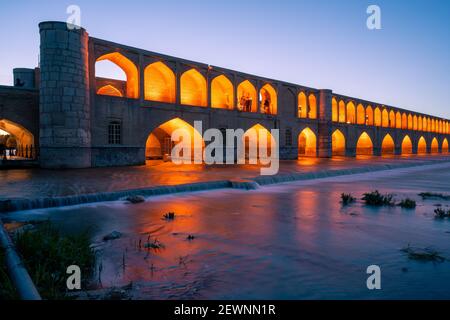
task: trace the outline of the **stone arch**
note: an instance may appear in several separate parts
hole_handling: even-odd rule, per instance
[[[167,65],[162,62],[158,61],[148,65],[144,71],[144,94],[145,100],[155,101],[169,103],[175,103],[176,99],[176,78],[174,73]]]
[[[402,113],[401,118],[401,129],[407,129],[408,127],[408,122],[406,113]]]
[[[239,84],[237,89],[238,99],[238,106],[239,110],[246,112],[257,112],[257,93],[255,88],[253,84],[248,80],[244,80]]]
[[[389,127],[390,120],[389,113],[387,110],[388,109],[383,109],[382,114],[382,127]]]
[[[381,126],[382,124],[382,119],[381,112],[379,107],[376,107],[374,113],[374,125],[377,126]]]
[[[435,136],[432,140],[431,145],[431,153],[439,153],[439,146],[438,141],[436,137]]]
[[[99,95],[103,95],[119,97],[123,97],[123,95],[121,91],[114,86],[110,84],[100,87],[97,91],[98,96]]]
[[[394,140],[390,134],[386,134],[382,141],[381,148],[381,154],[384,155],[394,155],[395,153],[395,144]]]
[[[421,136],[418,141],[417,154],[426,154],[427,152],[427,143],[424,137],[422,136]]]
[[[17,147],[35,146],[35,140],[33,134],[26,128],[19,124],[6,119],[0,119],[0,130],[4,131],[15,138],[17,143]]]
[[[401,154],[403,155],[408,154],[412,154],[413,152],[413,147],[412,142],[409,136],[407,135],[404,136],[401,147]]]
[[[423,117],[422,122],[423,122],[422,126],[422,130],[425,131],[427,131],[428,127],[428,122],[426,117]]]
[[[317,117],[317,99],[315,94],[311,93],[310,93],[308,97],[309,110],[308,117],[308,118],[312,119],[316,119]]]
[[[229,109],[233,109],[234,103],[234,88],[232,82],[224,75],[220,75],[215,77],[211,83],[211,107],[214,108]]]
[[[248,159],[250,163],[257,163],[261,155],[271,156],[271,149],[272,145],[276,146],[276,142],[269,130],[262,125],[258,123],[249,128],[244,134],[243,137],[243,141],[245,153],[245,159]],[[262,149],[268,149],[266,150],[260,150]]]
[[[138,69],[134,63],[129,59],[120,53],[118,52],[113,52],[101,56],[97,58],[96,62],[103,61],[107,60],[118,66],[119,68],[123,70],[126,76],[125,92],[125,96],[129,98],[133,98],[135,99],[139,98],[139,76]]]
[[[417,130],[422,131],[422,127],[423,123],[422,116],[420,116],[418,117]]]
[[[356,155],[373,155],[373,145],[372,140],[366,131],[362,132],[357,141],[356,146]]]
[[[412,129],[414,130],[418,130],[418,119],[417,115],[414,115],[413,118],[413,125]]]
[[[334,96],[332,99],[332,121],[337,122],[338,122],[339,116],[338,108],[338,104],[336,99]]]
[[[389,127],[394,128],[396,127],[396,116],[394,111],[392,109],[389,113]]]
[[[398,110],[395,115],[395,128],[400,129],[402,128],[402,117],[400,112]]]
[[[407,129],[412,130],[413,128],[413,118],[411,114],[408,114],[407,119]]]
[[[298,141],[298,156],[316,157],[317,155],[317,140],[316,135],[311,129],[307,127],[299,134]]]
[[[206,80],[204,76],[198,71],[194,68],[184,72],[180,79],[180,88],[181,104],[185,105],[207,107],[207,89]]]
[[[356,109],[357,119],[357,124],[363,125],[361,124],[366,124],[366,112],[363,105],[361,103],[357,105],[357,111]]]
[[[365,119],[365,123],[370,126],[373,126],[374,124],[374,115],[372,107],[369,104],[366,109],[365,115],[366,113]]]
[[[274,115],[277,114],[277,94],[275,89],[269,84],[265,84],[260,90],[260,103],[261,113]]]
[[[160,159],[171,154],[172,148],[178,143],[172,140],[172,135],[175,130],[182,129],[186,130],[190,134],[191,142],[191,157],[193,157],[195,151],[199,148],[204,149],[204,141],[200,133],[190,124],[180,118],[174,118],[165,122],[154,129],[149,135],[146,142],[146,147],[145,151],[146,159]],[[194,145],[194,139],[201,142],[201,145]]]
[[[355,106],[353,102],[351,101],[347,103],[346,110],[346,122],[351,124],[355,124],[356,122],[356,115]]]
[[[339,117],[339,122],[344,123],[346,122],[346,108],[345,103],[342,99],[341,101],[340,99],[338,107]]]
[[[332,155],[335,156],[345,156],[346,146],[346,139],[343,133],[338,129],[337,129],[333,132],[332,137]]]
[[[447,138],[444,138],[442,142],[442,146],[441,147],[442,153],[448,153],[449,151],[449,146]]]
[[[299,93],[298,98],[298,117],[301,118],[307,118],[308,114],[308,104],[306,95],[303,91]]]

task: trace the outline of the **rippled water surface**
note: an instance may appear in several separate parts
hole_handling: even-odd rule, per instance
[[[410,244],[422,248],[431,246],[450,259],[450,221],[435,221],[433,211],[437,203],[448,207],[450,202],[435,200],[422,200],[416,194],[423,191],[450,193],[450,166],[442,165],[435,169],[416,168],[279,185],[250,191],[234,190],[220,190],[149,198],[145,203],[134,205],[118,202],[11,214],[9,218],[36,216],[49,217],[69,232],[90,228],[94,231],[93,241],[101,241],[102,236],[116,230],[124,233],[123,238],[104,244],[102,259],[103,269],[101,277],[104,286],[121,286],[133,281],[133,299],[164,299],[171,298],[194,299],[371,299],[413,298],[426,299],[450,298],[450,262],[435,263],[410,260],[400,249]],[[364,206],[361,201],[346,207],[340,205],[340,193],[350,192],[359,198],[363,192],[375,190],[395,193],[397,200],[409,196],[419,201],[416,210],[387,207],[375,209]],[[371,291],[366,288],[366,267],[373,264],[380,265],[382,274],[382,290]],[[155,251],[139,248],[139,242],[146,243],[149,238],[163,243],[164,248]],[[173,221],[162,220],[162,215],[170,211],[177,213]],[[196,238],[190,241],[185,238],[191,234]]]

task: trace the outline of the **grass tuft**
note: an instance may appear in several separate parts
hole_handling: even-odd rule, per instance
[[[450,195],[445,195],[440,193],[424,192],[417,195],[421,196],[423,200],[430,199],[435,199],[450,200]]]
[[[368,193],[364,193],[363,196],[362,200],[365,201],[365,204],[371,206],[391,206],[395,205],[392,194],[380,194],[378,190]]]
[[[355,198],[349,193],[350,194],[342,193],[341,196],[342,204],[345,206],[356,201],[356,198]]]
[[[408,209],[412,209],[416,208],[416,201],[409,198],[408,198],[401,200],[401,201],[398,205],[403,208]]]
[[[437,219],[443,219],[450,218],[450,210],[445,210],[440,207],[439,207],[434,210],[436,220]]]

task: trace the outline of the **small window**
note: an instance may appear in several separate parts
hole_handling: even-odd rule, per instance
[[[121,144],[121,126],[120,122],[116,121],[113,121],[109,123],[108,128],[108,143],[111,144]]]
[[[292,146],[292,130],[291,128],[287,128],[285,134],[285,145],[288,146]]]

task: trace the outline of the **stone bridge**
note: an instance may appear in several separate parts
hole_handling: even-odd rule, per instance
[[[43,167],[77,167],[131,165],[144,164],[146,159],[162,157],[174,145],[169,136],[176,128],[187,128],[193,134],[198,134],[193,127],[194,121],[202,121],[203,131],[210,128],[247,130],[251,128],[280,129],[278,145],[281,159],[295,159],[301,156],[322,157],[367,155],[448,153],[449,120],[357,98],[340,95],[328,89],[318,89],[257,76],[135,48],[91,37],[84,29],[70,30],[63,22],[44,22],[39,25],[41,40],[39,106],[29,107],[25,104],[11,113],[12,121],[22,125],[36,137],[39,126],[40,162]],[[124,72],[125,81],[96,76],[96,67],[106,60]],[[39,115],[30,124],[19,116],[28,117],[27,109],[39,110]],[[0,103],[3,108],[10,103],[2,97]],[[0,119],[8,119],[9,115],[0,113]]]

